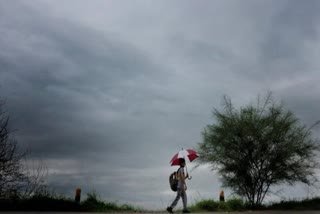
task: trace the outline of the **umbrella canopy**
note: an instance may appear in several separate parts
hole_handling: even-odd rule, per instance
[[[174,155],[170,162],[171,166],[178,165],[179,165],[179,158],[182,158],[187,159],[191,162],[196,159],[196,158],[200,156],[199,155],[195,150],[191,149],[181,149],[178,153]]]

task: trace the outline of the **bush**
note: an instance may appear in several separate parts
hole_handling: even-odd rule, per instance
[[[70,199],[58,198],[42,197],[36,196],[38,197],[33,197],[29,199],[25,200],[20,203],[21,210],[44,211],[80,211],[80,205],[74,201]]]
[[[243,201],[243,200],[235,198],[236,199],[231,199],[225,202],[213,201],[215,200],[209,199],[203,200],[198,202],[194,205],[189,208],[193,211],[199,212],[200,211],[242,211],[246,209],[245,204]]]
[[[267,207],[267,209],[287,210],[320,210],[320,197],[316,197],[316,198],[309,199],[305,199],[301,201],[294,200],[288,201],[282,201],[278,203],[274,203]]]
[[[312,209],[320,210],[320,197],[315,197],[317,198],[307,199],[303,200],[302,203],[307,209],[313,208]]]
[[[243,200],[235,198],[233,199],[228,200],[225,204],[227,210],[234,211],[240,211],[245,210],[245,205],[243,201]]]
[[[130,205],[125,204],[119,205],[114,202],[105,202],[99,199],[95,193],[91,193],[87,194],[87,199],[80,204],[74,200],[61,195],[55,194],[57,193],[47,191],[43,191],[32,196],[32,197],[21,199],[12,200],[14,199],[0,199],[0,211],[86,211],[93,212],[91,211],[100,212],[109,212],[118,211],[122,212],[127,211],[134,212],[138,210]]]
[[[81,203],[81,206],[84,211],[104,212],[109,211],[134,211],[138,210],[133,207],[133,206],[125,204],[121,205],[119,205],[114,202],[105,202],[98,198],[97,194],[95,193],[88,193],[87,195],[87,199]]]
[[[100,201],[95,193],[88,193],[87,195],[87,199],[81,203],[81,207],[86,211],[104,211],[105,207],[106,206],[104,202]]]
[[[217,211],[219,207],[219,202],[217,202],[211,199],[206,199],[208,200],[203,200],[198,202],[193,206],[191,208],[192,210],[197,211]]]
[[[63,197],[59,197],[51,195],[48,194],[44,195],[37,194],[29,198],[13,200],[1,200],[0,203],[0,210],[3,211],[81,211],[81,208],[79,204],[72,200]]]

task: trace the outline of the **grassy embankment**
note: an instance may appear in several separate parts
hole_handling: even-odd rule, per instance
[[[94,193],[89,193],[86,199],[79,203],[75,202],[74,199],[67,198],[62,195],[50,194],[35,195],[32,197],[24,199],[0,200],[0,211],[58,211],[103,212],[144,212],[145,210],[126,204],[119,204],[115,202],[107,202],[102,200]],[[230,212],[237,211],[254,210],[247,205],[243,200],[235,198],[234,199],[230,199],[223,203],[221,203],[212,199],[207,199],[201,200],[190,206],[189,209],[193,212],[205,212],[226,211]],[[310,199],[285,201],[272,203],[255,208],[258,210],[320,210],[320,197]]]
[[[135,207],[131,205],[125,204],[119,204],[115,202],[107,202],[102,200],[94,193],[88,193],[86,199],[80,203],[75,202],[74,199],[67,198],[62,195],[48,194],[35,195],[29,198],[23,199],[0,200],[0,211],[68,211],[91,212],[134,212],[143,211],[143,209]]]
[[[320,210],[320,197],[315,197],[315,198],[300,200],[296,200],[276,202],[254,208],[249,207],[243,200],[239,199],[230,199],[223,203],[218,202],[220,201],[215,201],[211,199],[202,200],[195,203],[194,205],[190,206],[190,210],[194,212],[199,212],[230,211],[234,211],[257,210]]]

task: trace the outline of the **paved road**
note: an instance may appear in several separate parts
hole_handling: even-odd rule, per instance
[[[231,214],[292,214],[320,214],[320,210],[318,211],[258,211],[240,212],[231,212]],[[95,213],[74,212],[76,213],[70,212],[0,212],[0,214],[20,214],[24,213],[31,214],[93,214]],[[214,214],[225,214],[228,212],[211,212]],[[131,214],[129,213],[116,213],[119,214]],[[181,214],[178,212],[176,212],[176,214]],[[149,213],[152,214],[157,214],[155,213]],[[98,213],[96,214],[100,214],[102,213]],[[162,214],[165,213],[164,211]],[[192,213],[195,214],[197,213]],[[135,214],[137,214],[136,212]]]

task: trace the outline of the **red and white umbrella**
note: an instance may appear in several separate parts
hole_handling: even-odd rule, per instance
[[[178,165],[179,165],[179,158],[183,158],[189,160],[191,162],[197,158],[199,157],[199,155],[195,150],[191,149],[181,149],[179,152],[174,155],[170,162],[171,166]]]
[[[187,150],[181,149],[178,153],[174,155],[170,162],[171,166],[178,165],[179,165],[179,158],[182,158],[187,159],[191,162],[197,158],[199,157],[199,155],[195,150],[191,149],[185,149]],[[187,178],[190,180],[193,178],[190,176]],[[187,173],[188,175],[187,165],[186,168]]]

